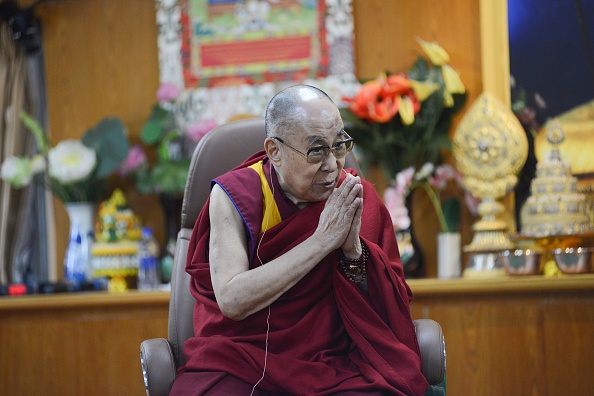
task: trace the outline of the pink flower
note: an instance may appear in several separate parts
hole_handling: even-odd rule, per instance
[[[408,214],[408,210],[405,204],[405,198],[403,194],[399,193],[397,188],[389,187],[384,192],[384,200],[394,226],[395,230],[403,230],[409,228],[411,220]]]
[[[415,172],[415,168],[411,166],[411,167],[405,169],[400,172],[396,175],[396,187],[401,191],[406,191],[412,182]]]
[[[437,167],[435,172],[436,176],[443,179],[447,181],[453,180],[456,175],[456,172],[454,168],[449,164],[443,164]]]
[[[171,83],[164,83],[157,89],[157,98],[159,102],[166,101],[172,101],[178,98],[179,93],[179,89],[175,84]]]
[[[147,158],[146,154],[144,150],[140,144],[137,144],[129,150],[127,158],[123,162],[118,169],[118,175],[125,176],[135,171],[138,167],[147,162]]]
[[[411,224],[411,220],[408,214],[408,211],[406,207],[403,207],[399,210],[394,212],[391,216],[392,220],[395,230],[405,230],[409,228]]]
[[[446,187],[448,181],[452,180],[456,177],[456,172],[452,166],[448,164],[444,164],[437,167],[435,171],[435,175],[429,178],[429,183],[432,187],[436,189],[441,190]]]
[[[435,189],[440,190],[441,190],[446,187],[448,181],[435,176],[431,176],[428,180],[430,186]]]
[[[191,139],[193,143],[196,143],[203,137],[212,129],[216,126],[216,121],[212,119],[203,120],[190,124],[187,128],[187,136]]]

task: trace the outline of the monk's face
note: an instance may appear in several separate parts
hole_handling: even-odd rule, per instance
[[[305,102],[302,109],[304,113],[304,122],[292,130],[282,133],[281,137],[286,144],[273,140],[276,147],[277,158],[273,162],[278,175],[280,184],[285,194],[295,203],[312,202],[322,201],[328,198],[338,182],[342,170],[344,166],[345,158],[337,159],[332,152],[319,163],[311,163],[301,154],[295,151],[296,150],[306,154],[310,149],[322,146],[334,147],[333,145],[347,138],[344,131],[344,126],[338,110],[331,101],[323,98]],[[294,149],[287,146],[291,145]]]

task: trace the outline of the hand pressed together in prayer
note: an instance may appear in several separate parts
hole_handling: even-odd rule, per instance
[[[359,236],[361,225],[361,219],[363,208],[363,190],[360,178],[347,173],[342,184],[332,192],[326,203],[313,237],[319,238],[324,246],[326,246],[331,250],[341,248],[345,256],[349,258],[358,258],[362,252]]]

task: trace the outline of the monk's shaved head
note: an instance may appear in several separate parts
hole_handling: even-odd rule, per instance
[[[266,137],[277,136],[284,136],[287,131],[301,130],[305,128],[310,115],[307,105],[312,101],[327,100],[333,103],[330,97],[323,91],[315,87],[307,85],[295,85],[281,91],[274,96],[269,103],[266,110],[265,121]]]

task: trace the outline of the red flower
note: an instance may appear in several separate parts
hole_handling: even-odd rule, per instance
[[[343,98],[343,102],[349,103],[349,108],[352,113],[359,118],[374,122],[385,123],[389,121],[400,111],[403,97],[407,97],[412,101],[414,114],[417,114],[420,109],[420,104],[412,88],[411,82],[405,74],[395,74],[388,76],[382,74],[375,79],[364,83],[355,97],[349,98],[347,97]],[[408,118],[403,116],[403,119]]]

